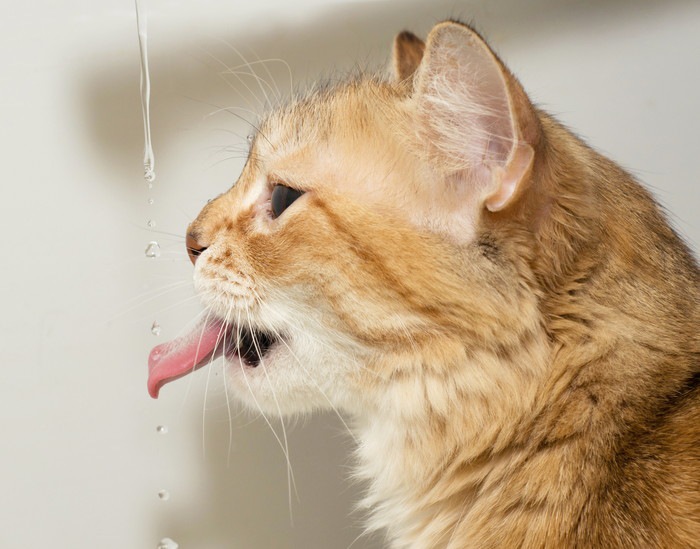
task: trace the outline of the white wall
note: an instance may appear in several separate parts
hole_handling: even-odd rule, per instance
[[[166,387],[158,401],[151,401],[145,389],[147,353],[153,344],[175,336],[198,309],[188,284],[190,269],[180,235],[205,201],[235,182],[243,161],[233,153],[218,153],[210,147],[245,146],[246,126],[228,113],[205,117],[219,107],[259,108],[260,91],[253,79],[228,86],[218,74],[225,65],[241,64],[231,45],[249,58],[285,58],[298,84],[322,74],[335,76],[355,64],[377,66],[385,61],[392,35],[406,27],[425,34],[433,23],[450,15],[475,20],[538,102],[645,181],[670,211],[675,226],[697,247],[700,237],[698,182],[700,57],[700,3],[691,1],[483,1],[463,2],[373,1],[340,3],[264,1],[253,3],[213,1],[153,0],[148,4],[153,88],[152,118],[158,178],[150,195],[141,176],[142,134],[138,88],[139,67],[133,4],[129,1],[6,2],[0,20],[0,162],[2,239],[0,297],[4,313],[0,321],[0,548],[156,548],[159,539],[169,535],[184,548],[347,548],[359,533],[360,515],[348,515],[359,489],[346,481],[350,443],[336,418],[322,417],[287,429],[298,498],[293,493],[291,527],[285,458],[265,422],[228,409],[217,367]],[[281,89],[290,86],[284,65],[271,63],[269,69]],[[150,239],[161,241],[163,257],[147,260],[142,251]],[[353,547],[380,547],[379,540],[362,538]],[[153,319],[163,326],[159,338],[148,331]],[[161,487],[172,493],[168,502],[156,498]],[[156,434],[157,424],[167,424],[168,435]],[[149,217],[158,222],[154,231],[145,226]]]

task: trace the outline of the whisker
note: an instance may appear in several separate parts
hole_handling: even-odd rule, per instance
[[[242,78],[239,73],[232,71],[227,64],[212,53],[203,48],[201,49],[212,59],[224,67],[227,73],[231,74],[236,77],[241,84],[246,88],[252,98],[258,98],[258,96],[248,84]],[[224,81],[246,101],[249,102],[249,99],[241,94],[226,78],[222,78]],[[269,105],[269,99],[263,87],[261,87],[265,100]],[[258,106],[265,108],[265,103],[262,103]]]
[[[288,468],[288,476],[291,465],[288,453],[285,449],[285,447],[269,419],[263,410],[250,384],[240,352],[240,347],[239,347],[241,339],[240,326],[240,311],[238,311],[237,320],[237,331],[236,335],[237,351],[239,365],[250,394],[261,415],[273,434],[285,457]]]
[[[208,168],[212,168],[217,166],[225,162],[238,159],[246,159],[247,155],[245,156],[230,156],[215,162]]]
[[[262,84],[264,83],[272,94],[274,92],[272,85],[266,80],[259,76],[253,69],[253,63],[247,61],[240,51],[228,41],[224,40],[221,41],[232,50],[240,57],[244,64],[241,66],[230,69],[236,71],[240,68],[244,68],[248,69],[248,74],[256,78],[262,92],[265,96],[269,108],[273,105],[269,102],[269,97],[265,91]],[[257,55],[258,62],[257,64],[261,64],[268,74],[274,85],[274,79],[271,74],[265,63],[262,63]],[[279,100],[281,98],[279,90],[275,85],[277,94],[275,99]]]
[[[203,401],[202,420],[202,455],[206,456],[206,445],[205,441],[206,425],[206,406],[209,389],[209,385],[211,377],[212,365],[215,360],[215,355],[219,345],[219,342],[223,339],[225,350],[226,326],[225,320],[221,325],[212,351],[212,356],[207,367],[207,375],[205,385],[205,389]],[[199,349],[195,355],[195,362],[196,364],[196,359]],[[200,344],[201,342],[201,336],[200,338]]]
[[[274,148],[273,144],[257,125],[254,124],[240,115],[232,111],[232,108],[223,108],[218,105],[189,96],[182,94],[181,97],[185,98],[198,103],[208,105],[215,108],[220,109],[221,112],[225,112],[241,120],[256,130],[256,132],[260,135],[267,141],[270,146]]]
[[[257,353],[260,358],[260,365],[267,381],[280,418],[280,423],[282,430],[285,448],[285,454],[287,459],[288,491],[288,498],[290,517],[290,521],[293,527],[292,496],[292,485],[294,488],[294,492],[299,502],[298,494],[295,483],[289,454],[288,442],[284,420],[280,405],[275,392],[274,387],[265,366],[262,353],[254,331],[252,325],[248,308],[246,307],[247,322],[252,334],[252,340]]]
[[[236,110],[243,111],[253,115],[254,117],[258,117],[258,113],[250,109],[244,107],[238,106],[230,106],[226,107],[218,107],[213,111],[204,116],[204,119],[212,117],[222,112],[226,112],[230,113]],[[245,139],[245,137],[237,133],[235,134],[242,139]]]
[[[282,94],[278,86],[267,65],[270,63],[279,63],[284,65],[288,72],[290,83],[290,97],[293,93],[292,80],[293,82],[291,68],[288,62],[280,58],[270,58],[262,60],[257,54],[251,50],[251,53],[256,57],[255,61],[245,63],[238,66],[232,67],[233,70],[237,70],[246,67],[252,67],[252,65],[261,65],[267,73],[276,89],[277,97],[281,98]],[[228,42],[224,40],[224,43],[238,53],[239,53],[236,49],[231,46]]]
[[[297,356],[281,335],[278,330],[273,328],[272,330],[280,341],[288,350],[299,367],[307,374],[307,378],[311,381],[328,403],[343,425],[352,439],[356,444],[360,444],[340,412],[322,388],[305,367]],[[266,307],[266,312],[271,313],[269,312],[276,313],[268,305],[261,300],[257,294],[254,294],[256,300],[261,309]]]
[[[268,67],[268,63],[271,61],[284,62],[289,70],[289,65],[281,59],[269,59],[263,62],[258,55],[251,49],[251,53],[256,57],[256,61],[249,63],[250,68],[254,64],[260,64],[263,68],[267,74],[272,84],[275,88],[277,100],[280,101],[282,97],[281,92],[271,72]],[[291,79],[291,72],[290,74],[290,81]]]
[[[111,322],[121,317],[158,298],[171,292],[186,288],[191,283],[188,281],[183,281],[179,280],[170,284],[164,288],[157,288],[144,293],[131,299],[127,300],[126,304],[143,299],[143,300],[135,305],[127,307],[126,309],[116,312],[104,322]],[[149,295],[154,293],[152,292],[159,292],[154,295]]]
[[[168,232],[146,226],[143,225],[143,224],[132,221],[127,222],[132,226],[149,233],[153,233],[162,234],[170,236],[177,238],[182,238],[184,241],[184,237],[180,234]]]
[[[233,419],[231,413],[231,406],[230,399],[226,382],[226,359],[225,354],[227,346],[226,339],[226,333],[224,333],[224,343],[223,341],[224,353],[223,360],[221,361],[222,365],[222,377],[224,384],[224,391],[228,416],[229,424],[227,456],[227,468],[231,467],[230,466],[233,437]],[[232,306],[230,306],[225,318],[225,323],[228,324],[231,312],[232,312]]]
[[[169,232],[161,230],[153,229],[149,229],[149,233],[161,234],[163,235],[170,236],[174,238],[184,242],[185,241],[185,237],[181,234]]]

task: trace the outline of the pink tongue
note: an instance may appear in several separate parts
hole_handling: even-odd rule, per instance
[[[222,333],[223,322],[218,321],[209,321],[200,325],[187,335],[159,345],[152,349],[148,361],[149,370],[148,383],[148,390],[151,397],[157,398],[161,386],[185,375],[204,365],[217,346],[217,351],[223,349],[223,341],[216,342],[223,337]]]

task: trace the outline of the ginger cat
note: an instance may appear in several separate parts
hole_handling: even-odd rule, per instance
[[[520,84],[474,30],[455,21],[434,26],[425,44],[408,32],[395,38],[393,78],[363,77],[298,99],[264,119],[237,185],[207,205],[188,229],[187,246],[195,267],[194,284],[208,310],[206,320],[190,335],[152,350],[148,390],[156,397],[160,386],[223,354],[229,366],[231,387],[254,409],[286,416],[334,406],[349,415],[358,440],[358,473],[370,482],[365,504],[372,512],[369,528],[384,529],[392,548],[700,548],[700,404],[699,269],[689,250],[669,226],[648,192],[613,162],[597,153],[531,103]]]

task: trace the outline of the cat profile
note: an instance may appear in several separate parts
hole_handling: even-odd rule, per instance
[[[395,38],[392,77],[367,75],[309,93],[270,113],[261,124],[236,186],[206,205],[187,231],[187,248],[195,267],[194,284],[207,310],[205,320],[190,335],[155,348],[149,359],[149,391],[155,398],[161,386],[224,354],[232,390],[254,409],[286,416],[332,407],[345,412],[358,439],[357,472],[370,486],[363,504],[370,510],[369,528],[384,530],[392,548],[700,548],[700,311],[699,268],[687,247],[671,228],[648,192],[617,165],[592,149],[531,102],[519,82],[474,29],[456,21],[435,25],[425,43],[407,31]]]

